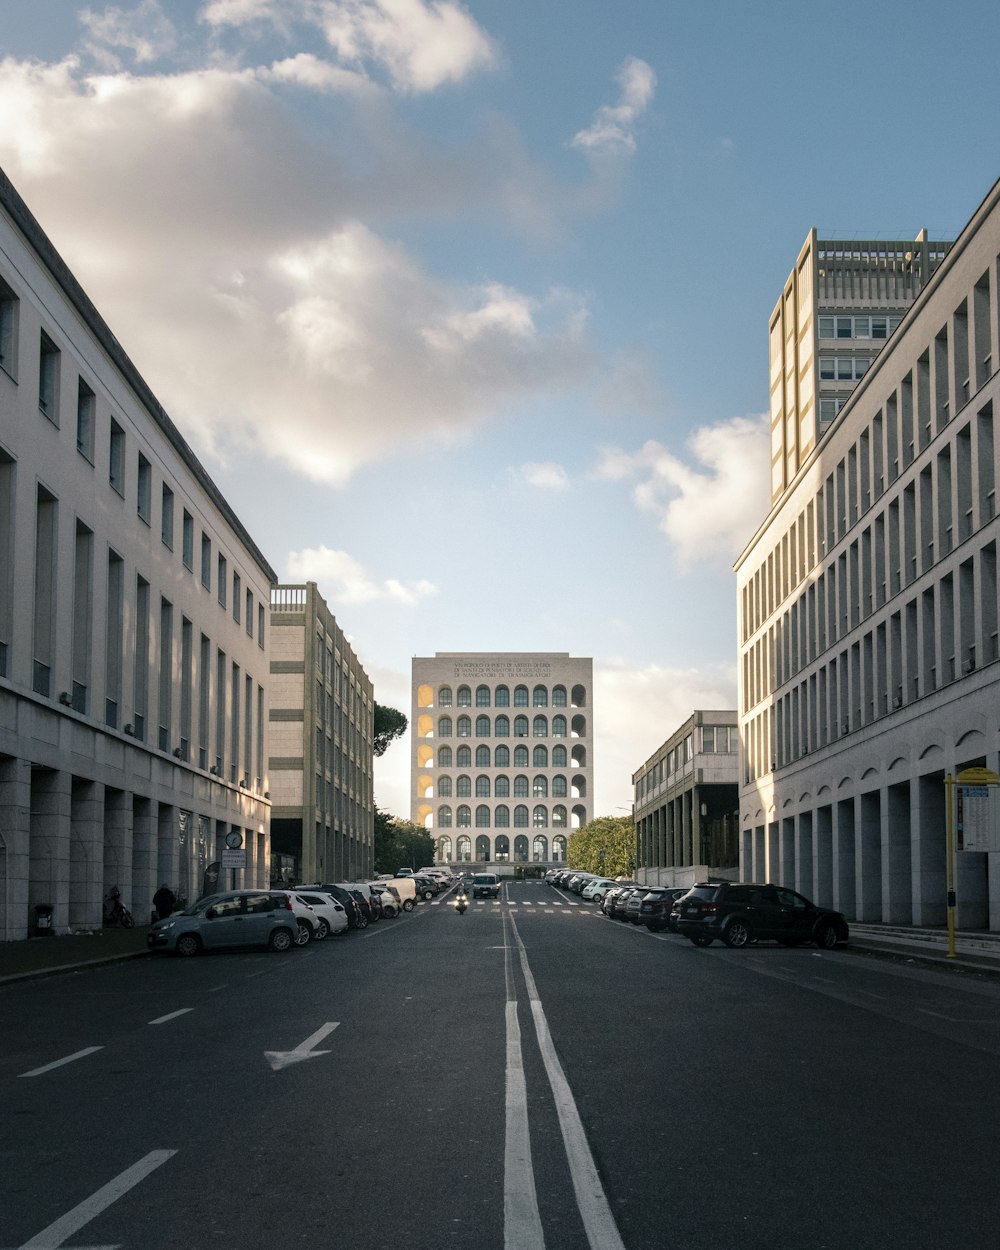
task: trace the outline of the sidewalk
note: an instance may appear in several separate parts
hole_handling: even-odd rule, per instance
[[[147,955],[146,939],[149,926],[136,926],[132,930],[113,927],[61,936],[33,937],[23,941],[0,942],[0,984],[72,971]]]
[[[909,926],[851,923],[849,944],[844,949],[896,958],[904,961],[988,974],[1000,975],[1000,932],[960,931],[955,934],[955,957],[948,958],[948,928],[917,928]]]

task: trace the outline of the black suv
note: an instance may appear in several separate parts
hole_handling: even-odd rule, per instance
[[[671,919],[676,931],[700,946],[709,946],[715,938],[721,938],[728,947],[740,948],[751,942],[769,939],[790,946],[811,942],[824,949],[830,950],[848,939],[848,924],[840,912],[818,906],[793,890],[771,884],[712,882],[697,884],[678,899],[671,910]]]

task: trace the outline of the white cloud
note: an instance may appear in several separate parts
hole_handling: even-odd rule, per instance
[[[549,491],[561,491],[567,489],[570,483],[568,474],[563,467],[554,463],[528,462],[521,465],[517,471],[519,477],[530,486]]]
[[[321,546],[290,552],[286,561],[287,577],[292,582],[314,581],[335,614],[344,604],[358,604],[381,600],[388,600],[412,607],[422,599],[437,593],[434,584],[426,580],[402,581],[392,578],[377,582],[363,566],[346,552]]]
[[[755,418],[736,418],[697,430],[688,441],[689,460],[683,460],[658,442],[648,441],[638,452],[630,453],[617,448],[604,448],[597,476],[618,481],[634,480],[633,497],[636,507],[655,516],[660,530],[669,537],[682,564],[691,564],[707,558],[734,559],[768,510],[769,464],[769,424],[766,415]]]
[[[123,49],[130,51],[138,64],[151,62],[173,51],[176,45],[176,30],[157,0],[144,0],[133,10],[124,10],[112,4],[99,13],[86,8],[80,11],[79,18],[88,32],[87,46],[89,51],[105,64],[116,65],[119,60],[112,49]]]
[[[631,56],[622,65],[616,77],[622,92],[617,104],[603,106],[598,109],[590,126],[575,135],[570,143],[592,155],[632,154],[636,146],[634,131],[637,120],[646,110],[655,93],[656,75],[647,62]]]

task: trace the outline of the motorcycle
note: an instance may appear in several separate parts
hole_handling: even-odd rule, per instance
[[[454,905],[459,915],[464,914],[468,906],[468,900],[466,895],[461,894],[456,897]]]
[[[124,928],[132,928],[134,924],[134,919],[131,913],[122,903],[119,888],[115,885],[104,898],[103,924],[108,925],[120,924]]]

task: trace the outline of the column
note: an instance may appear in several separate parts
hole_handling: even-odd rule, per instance
[[[105,789],[104,784],[77,777],[72,781],[71,800],[70,877],[68,907],[68,923],[70,928],[100,928],[102,921],[104,866],[104,811]]]
[[[30,760],[4,756],[0,761],[0,871],[0,940],[21,940],[28,936],[29,914],[31,779]]]
[[[53,931],[66,933],[69,925],[71,800],[71,774],[60,770],[37,770],[32,774],[30,830],[30,878],[28,894],[28,924],[34,924],[34,904],[50,904],[53,908]]]

